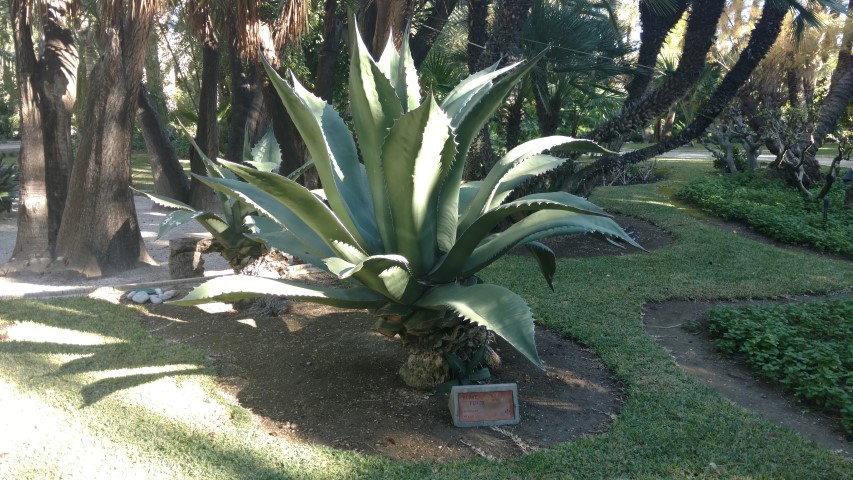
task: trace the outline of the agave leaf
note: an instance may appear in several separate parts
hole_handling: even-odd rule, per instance
[[[414,304],[422,308],[435,309],[449,308],[466,318],[488,328],[506,340],[522,354],[538,367],[543,368],[535,348],[534,333],[534,318],[526,302],[515,293],[503,287],[489,284],[481,284],[465,287],[453,284],[433,287]]]
[[[311,155],[331,207],[344,226],[358,239],[360,245],[365,245],[373,252],[381,252],[381,243],[366,179],[360,165],[354,140],[340,115],[327,103],[304,88],[294,76],[292,88],[278,74],[263,57],[263,63],[270,79],[304,140]]]
[[[440,281],[448,281],[456,276],[454,269],[458,269],[473,252],[501,221],[514,214],[527,211],[552,210],[560,210],[592,215],[609,216],[602,209],[582,198],[563,192],[551,192],[528,195],[517,200],[490,210],[478,218],[469,228],[465,230],[441,262],[441,266],[429,275]]]
[[[402,114],[401,104],[397,99],[394,87],[372,59],[359,33],[354,28],[353,35],[354,48],[351,55],[350,76],[350,98],[354,127],[367,174],[373,206],[373,211],[385,251],[392,251],[394,243],[393,230],[381,158],[382,146],[393,124]]]
[[[276,139],[272,128],[269,128],[266,133],[250,151],[250,157],[245,163],[254,166],[256,169],[267,172],[272,172],[278,169],[281,165],[282,157],[280,147]]]
[[[200,181],[221,192],[238,197],[257,208],[258,212],[274,220],[292,231],[304,244],[321,243],[335,251],[334,241],[338,240],[347,244],[355,244],[354,239],[326,205],[309,191],[300,185],[283,177],[269,173],[257,171],[243,166],[241,174],[247,171],[266,176],[271,182],[270,191],[265,191],[263,187],[236,180],[198,177]]]
[[[377,64],[381,71],[390,81],[403,107],[405,113],[418,107],[421,102],[417,70],[415,69],[409,46],[409,33],[404,34],[400,52],[395,47],[393,41],[393,32],[389,32],[388,42]]]
[[[354,309],[377,308],[387,303],[387,299],[364,287],[341,289],[316,286],[308,286],[303,283],[291,282],[260,277],[239,275],[235,276],[218,277],[195,288],[185,298],[168,303],[181,306],[188,306],[214,302],[231,302],[243,299],[267,295],[279,296],[296,300]]]
[[[553,282],[556,272],[556,255],[549,247],[539,242],[532,241],[527,243],[524,245],[534,258],[536,260],[542,274],[552,291],[554,291]]]
[[[469,226],[483,213],[488,210],[498,186],[512,169],[522,161],[530,156],[551,148],[560,147],[564,150],[578,152],[613,153],[599,146],[592,141],[563,136],[549,136],[535,139],[524,143],[512,149],[495,164],[483,181],[481,188],[460,221],[459,230],[463,231]]]
[[[422,294],[426,287],[416,281],[412,274],[408,260],[404,257],[399,255],[380,255],[370,257],[357,264],[350,275],[355,275],[361,282],[364,277],[370,277],[378,279],[382,282],[383,288],[388,297],[402,304],[410,304]]]
[[[247,161],[251,160],[252,156],[251,140],[249,132],[249,124],[247,123],[244,127],[243,152],[243,160]]]
[[[447,173],[441,188],[438,206],[440,210],[438,214],[439,224],[438,230],[446,236],[449,231],[457,232],[459,191],[462,180],[462,175],[467,155],[474,137],[501,104],[506,96],[523,75],[530,71],[533,67],[544,55],[544,51],[520,65],[514,67],[494,85],[489,85],[475,101],[470,101],[471,107],[459,118],[455,128],[457,146],[456,155]]]
[[[419,107],[405,114],[394,124],[383,146],[382,157],[396,239],[396,250],[408,259],[415,276],[420,276],[430,268],[435,259],[436,245],[436,226],[437,196],[442,174],[442,159],[446,144],[451,138],[449,120],[431,97]]]
[[[156,204],[168,208],[183,210],[193,212],[197,211],[195,208],[182,202],[154,193],[139,190],[129,187],[135,192],[143,195],[149,198]]]
[[[482,181],[469,181],[471,182],[466,182],[461,185],[459,193],[459,200],[458,211],[460,215],[467,210],[470,204],[482,186]]]
[[[309,159],[309,160],[299,167],[292,172],[286,175],[288,179],[295,181],[299,179],[303,175],[311,168],[314,167],[314,163],[313,159]]]
[[[441,154],[441,181],[438,192],[438,202],[434,207],[430,207],[435,211],[436,219],[436,241],[439,251],[444,252],[449,251],[456,240],[458,219],[459,214],[457,204],[460,200],[459,196],[446,199],[449,203],[445,205],[441,203],[441,193],[445,188],[445,184],[448,180],[449,173],[457,153],[457,144],[453,135],[446,140],[444,148]]]
[[[516,67],[518,64],[512,64],[497,70],[498,63],[495,64],[469,76],[453,88],[444,99],[441,105],[442,109],[446,111],[453,121],[455,127],[464,115],[459,115],[465,105],[476,104],[476,99],[486,93],[491,86],[494,79]]]
[[[173,229],[189,222],[203,212],[191,210],[177,210],[168,214],[159,225],[157,239],[161,238]]]
[[[490,203],[486,209],[495,208],[503,203],[515,188],[529,180],[556,168],[565,163],[567,159],[543,154],[537,154],[527,157],[521,161],[508,172],[504,176],[496,187]]]
[[[637,248],[643,250],[641,246],[628,236],[617,223],[608,217],[581,214],[569,211],[551,210],[543,210],[535,213],[510,227],[505,231],[491,237],[477,247],[467,259],[461,269],[457,264],[457,275],[464,278],[472,275],[486,267],[515,246],[555,235],[565,235],[585,233],[597,233],[621,240]]]

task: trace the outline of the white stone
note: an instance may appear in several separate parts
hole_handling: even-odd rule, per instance
[[[163,302],[163,300],[159,295],[155,295],[150,297],[150,300],[152,304],[159,304]]]
[[[155,290],[156,295],[161,295],[163,293],[162,289],[158,288],[153,289]]]
[[[159,295],[162,300],[165,301],[170,299],[174,297],[177,293],[175,290],[169,290]]]
[[[128,300],[132,300],[132,297],[135,295],[136,291],[134,290],[127,292],[126,297]]]
[[[149,300],[150,296],[149,294],[143,291],[139,291],[134,294],[131,299],[133,301],[141,304],[146,302]]]

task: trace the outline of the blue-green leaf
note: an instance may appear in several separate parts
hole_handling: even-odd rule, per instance
[[[526,302],[515,293],[503,287],[489,284],[480,284],[464,287],[459,285],[451,284],[432,288],[414,304],[422,308],[437,309],[449,308],[464,317],[495,332],[503,338],[539,368],[543,368],[536,349],[534,337],[534,318]]]

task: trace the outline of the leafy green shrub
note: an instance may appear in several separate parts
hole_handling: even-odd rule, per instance
[[[738,172],[745,172],[749,170],[746,153],[742,147],[738,145],[734,145],[732,148],[734,162]],[[728,164],[725,158],[726,154],[724,150],[709,149],[712,155],[714,168],[721,172],[728,172],[729,168]]]
[[[353,286],[346,288],[323,287],[257,277],[221,278],[202,284],[177,304],[190,305],[215,301],[231,301],[262,295],[276,295],[346,308],[371,309],[378,319],[373,329],[388,336],[398,336],[410,347],[411,357],[401,370],[404,381],[415,388],[434,388],[456,371],[466,381],[483,379],[494,353],[488,350],[488,328],[501,336],[534,364],[541,365],[534,343],[534,317],[524,299],[503,287],[482,283],[476,274],[517,245],[527,245],[550,286],[556,270],[555,253],[535,240],[551,235],[588,233],[614,238],[637,246],[603,210],[583,199],[563,192],[534,194],[507,202],[514,189],[526,181],[563,163],[564,159],[539,153],[557,147],[582,152],[607,152],[590,141],[558,136],[536,139],[510,150],[480,182],[460,182],[470,143],[517,82],[543,56],[498,70],[496,65],[467,78],[446,95],[440,106],[431,96],[421,101],[417,74],[406,42],[401,54],[389,43],[378,62],[371,58],[357,31],[353,33],[349,89],[352,120],[358,143],[337,111],[294,80],[291,87],[267,64],[267,72],[307,145],[324,189],[314,193],[285,177],[225,162],[221,165],[245,179],[199,178],[216,190],[245,201],[281,226],[280,232],[258,235],[271,246],[297,256],[333,274]],[[500,233],[494,231],[503,221],[517,214],[530,214]]]
[[[676,193],[677,198],[696,204],[702,209],[725,219],[744,222],[760,232],[784,243],[810,246],[820,250],[853,255],[853,211],[843,209],[844,185],[837,181],[829,193],[829,216],[824,222],[823,207],[816,202],[805,200],[799,192],[785,185],[782,180],[770,179],[750,173],[743,174],[722,176],[718,175],[700,177],[693,180]],[[821,186],[816,186],[816,194]]]
[[[828,410],[840,413],[844,429],[853,435],[853,299],[822,302],[812,302],[795,305],[717,309],[710,313],[710,333],[716,337],[715,344],[725,354],[743,353],[748,363],[770,379],[778,381],[797,396]]]

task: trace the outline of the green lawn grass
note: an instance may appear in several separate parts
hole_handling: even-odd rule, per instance
[[[853,265],[805,253],[779,250],[703,224],[701,214],[669,198],[689,178],[709,172],[711,163],[662,161],[660,165],[671,170],[667,180],[659,184],[597,189],[592,200],[610,210],[644,218],[669,230],[678,239],[673,246],[654,252],[620,256],[559,260],[554,293],[539,279],[532,259],[512,256],[501,260],[484,273],[485,280],[507,286],[528,299],[540,323],[594,349],[626,387],[626,404],[607,433],[505,461],[476,460],[441,464],[396,462],[384,458],[314,446],[292,444],[260,434],[245,411],[217,392],[212,373],[200,352],[151,338],[134,319],[136,310],[92,300],[4,301],[0,321],[13,321],[35,331],[26,343],[0,342],[0,401],[4,406],[3,422],[19,422],[29,427],[19,445],[0,458],[0,478],[37,477],[109,472],[116,477],[148,472],[147,477],[190,478],[531,478],[853,478],[853,463],[731,404],[680,370],[665,351],[656,345],[642,328],[641,307],[647,301],[749,298],[836,291],[853,287]]]

